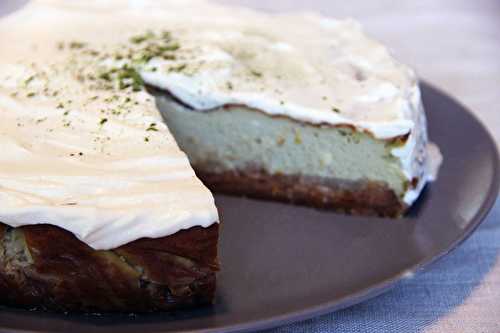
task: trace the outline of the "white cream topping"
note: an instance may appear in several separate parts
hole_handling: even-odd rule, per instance
[[[316,23],[319,19],[314,16],[257,16],[244,12],[224,20],[218,20],[216,26],[206,21],[190,22],[194,28],[180,30],[178,34],[186,54],[184,58],[173,60],[153,59],[150,64],[159,70],[152,72],[146,68],[140,72],[144,80],[150,84],[169,91],[192,108],[199,110],[207,110],[230,104],[240,104],[259,109],[274,115],[284,115],[298,120],[312,123],[349,124],[372,133],[376,138],[385,139],[409,133],[414,124],[410,112],[402,111],[402,105],[417,82],[412,71],[395,61],[383,46],[365,37],[357,23],[350,20],[338,21],[334,28],[324,29]],[[182,72],[169,70],[178,66],[186,66]],[[295,34],[288,31],[302,31]]]
[[[149,96],[136,85],[141,78],[149,84],[169,91],[184,103],[201,112],[228,104],[240,104],[311,123],[348,124],[369,132],[379,139],[389,139],[410,134],[406,144],[393,152],[401,161],[403,173],[409,180],[420,176],[418,186],[409,190],[404,199],[409,205],[414,201],[427,179],[426,163],[418,162],[417,154],[425,155],[426,136],[424,119],[416,78],[411,70],[395,61],[383,46],[365,36],[357,23],[351,20],[337,21],[314,15],[268,15],[238,8],[223,7],[196,0],[132,1],[81,1],[40,0],[32,2],[21,11],[0,22],[0,43],[5,46],[0,51],[0,132],[0,221],[15,227],[35,223],[55,224],[73,233],[80,239],[96,249],[110,249],[142,237],[158,238],[194,226],[206,227],[218,220],[212,195],[196,178],[184,154],[180,152]]]
[[[36,1],[20,12],[0,22],[0,168],[0,221],[14,227],[33,224],[52,224],[67,230],[95,249],[111,249],[143,237],[159,238],[196,226],[207,227],[218,221],[218,214],[211,194],[196,177],[185,154],[181,152],[156,109],[153,98],[143,91],[133,91],[134,80],[128,77],[122,78],[123,88],[116,87],[117,82],[97,77],[102,69],[99,64],[108,59],[106,48],[119,40],[121,15],[95,23],[96,18],[104,19],[105,15],[88,13],[84,10],[65,10]]]

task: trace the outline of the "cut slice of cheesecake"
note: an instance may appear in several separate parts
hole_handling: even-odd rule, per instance
[[[130,53],[139,60],[145,52],[138,43],[149,21],[149,10],[135,11],[119,0],[114,5],[116,12],[111,15],[102,2],[32,1],[21,11],[0,21],[0,206],[0,303],[26,307],[65,311],[101,312],[106,311],[139,312],[176,309],[210,304],[214,301],[217,270],[218,213],[211,193],[196,176],[186,156],[179,148],[156,108],[153,97],[146,93],[132,61],[124,62]],[[158,31],[157,46],[170,55],[176,47],[175,42],[157,26],[150,26]],[[121,66],[109,67],[122,61]]]

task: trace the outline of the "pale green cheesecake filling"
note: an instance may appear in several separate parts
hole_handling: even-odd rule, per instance
[[[408,181],[402,172],[400,160],[391,153],[395,144],[388,140],[379,140],[368,134],[354,130],[348,127],[318,126],[300,122],[284,117],[272,117],[259,111],[240,106],[232,106],[205,112],[197,112],[189,109],[167,96],[159,96],[156,103],[165,121],[180,147],[188,156],[193,166],[209,166],[214,173],[235,170],[243,170],[256,167],[270,174],[299,175],[329,179],[339,179],[345,181],[358,181],[363,180],[378,181],[388,185],[399,197],[403,197]]]

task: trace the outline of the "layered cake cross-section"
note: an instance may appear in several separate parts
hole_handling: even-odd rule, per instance
[[[357,22],[350,20],[332,20],[313,14],[265,14],[241,8],[225,7],[202,1],[85,1],[35,0],[20,11],[0,20],[0,281],[2,303],[65,311],[128,311],[137,312],[179,309],[213,302],[217,270],[218,213],[210,190],[332,209],[349,213],[400,217],[418,197],[426,183],[435,176],[440,152],[427,141],[426,121],[415,72],[395,60],[384,46],[366,36]]]

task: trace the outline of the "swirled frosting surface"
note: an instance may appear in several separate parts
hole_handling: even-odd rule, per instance
[[[143,237],[159,238],[195,226],[207,227],[219,220],[212,194],[196,177],[185,155],[178,147],[156,109],[153,98],[145,92],[136,72],[131,68],[116,71],[107,64],[116,60],[115,52],[137,32],[133,26],[119,26],[126,20],[123,14],[110,15],[106,9],[65,7],[66,2],[35,1],[19,12],[0,21],[0,191],[0,221],[14,227],[26,225],[47,223],[64,228],[95,249],[110,249]],[[147,23],[146,12],[137,22]]]

